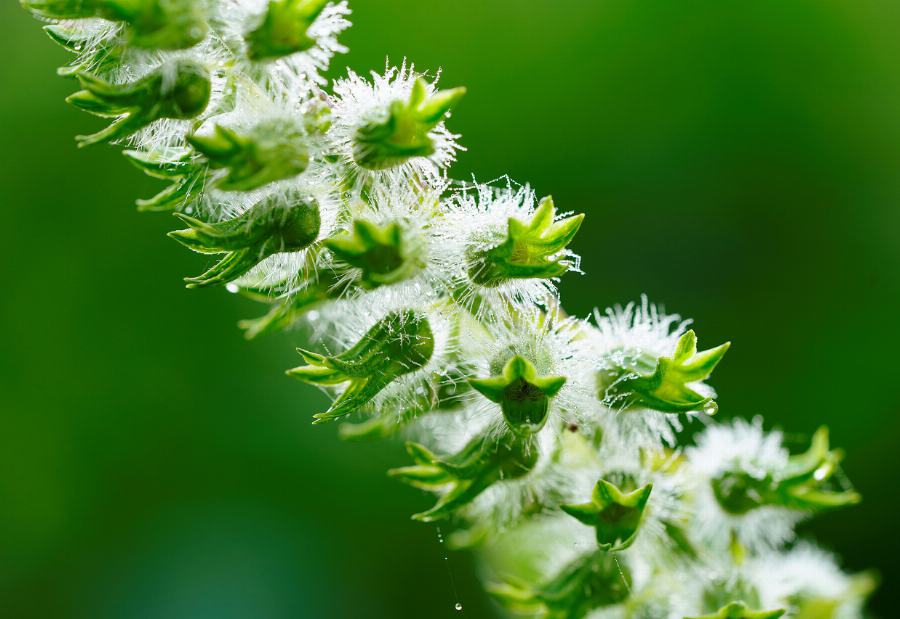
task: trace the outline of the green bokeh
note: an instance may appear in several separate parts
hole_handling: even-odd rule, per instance
[[[453,173],[486,181],[506,174],[553,195],[559,208],[589,215],[575,244],[587,275],[564,278],[566,307],[576,315],[647,293],[656,301],[695,318],[702,345],[735,342],[716,376],[722,416],[762,414],[800,441],[823,422],[832,426],[834,444],[847,449],[846,470],[864,496],[863,505],[823,517],[805,529],[841,553],[852,570],[874,565],[886,580],[873,605],[885,618],[896,614],[899,541],[888,524],[896,519],[896,445],[900,439],[900,394],[894,360],[900,347],[900,242],[900,36],[900,3],[822,0],[683,1],[588,0],[354,0],[354,27],[343,39],[354,51],[335,63],[364,71],[407,56],[422,69],[444,68],[442,84],[470,87],[451,124],[468,148]],[[179,279],[204,265],[163,235],[176,225],[169,217],[137,214],[130,203],[159,189],[106,146],[77,153],[72,136],[99,127],[99,122],[64,106],[73,84],[52,75],[66,57],[12,1],[0,7],[0,119],[3,216],[0,373],[0,616],[25,619],[435,618],[461,616],[451,608],[458,599],[469,617],[493,617],[468,555],[446,554],[433,527],[408,521],[429,499],[385,478],[386,468],[405,462],[400,445],[341,445],[332,427],[311,427],[310,415],[324,400],[313,390],[284,378],[282,370],[295,364],[299,334],[244,343],[234,323],[261,308],[218,291],[185,291]]]

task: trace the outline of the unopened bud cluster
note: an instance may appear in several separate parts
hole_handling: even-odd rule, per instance
[[[716,394],[708,382],[730,345],[701,349],[689,323],[643,300],[584,320],[566,316],[559,305],[558,282],[580,271],[580,258],[570,249],[585,215],[560,212],[550,196],[539,200],[529,186],[452,182],[446,172],[461,148],[447,124],[465,89],[445,89],[407,63],[365,77],[352,73],[329,84],[322,75],[333,55],[345,51],[336,38],[349,24],[347,2],[319,0],[22,0],[52,38],[75,56],[59,73],[75,78],[71,104],[110,123],[78,144],[118,143],[134,166],[166,183],[156,196],[138,201],[140,210],[172,213],[180,224],[169,236],[210,261],[204,273],[186,279],[189,288],[222,287],[268,304],[264,315],[240,323],[248,338],[302,326],[313,341],[289,376],[334,394],[331,406],[316,413],[314,423],[336,422],[347,440],[404,437],[410,461],[389,475],[433,495],[433,504],[413,517],[424,522],[447,521],[454,546],[479,548],[490,591],[512,616],[552,619],[770,619],[847,619],[860,616],[873,578],[845,575],[829,555],[796,538],[795,525],[812,514],[860,501],[839,468],[843,454],[831,448],[826,428],[816,432],[807,451],[791,454],[778,431],[763,432],[761,420],[715,425]],[[685,423],[707,424],[690,446],[678,439]]]

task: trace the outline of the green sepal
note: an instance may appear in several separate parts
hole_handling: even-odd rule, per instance
[[[170,181],[170,185],[151,198],[137,200],[138,210],[148,212],[164,212],[176,210],[183,210],[192,205],[204,192],[209,167],[189,150],[183,150],[173,153],[126,150],[123,153],[131,163],[151,177]]]
[[[857,504],[862,498],[854,490],[834,490],[831,486],[831,480],[845,454],[840,450],[830,450],[828,431],[823,425],[814,435],[809,450],[802,454],[791,456],[785,470],[776,476],[768,475],[761,477],[742,471],[727,471],[711,481],[713,493],[721,507],[727,512],[740,515],[762,506],[778,506],[801,511],[815,512]]]
[[[463,377],[455,373],[450,376],[434,375],[424,380],[415,390],[416,395],[412,402],[399,411],[390,411],[384,410],[376,411],[375,415],[363,422],[342,424],[339,429],[339,435],[343,440],[361,442],[389,438],[401,431],[412,421],[429,412],[444,412],[454,409],[461,403],[468,386]]]
[[[93,42],[92,36],[85,34],[82,29],[63,23],[46,24],[43,29],[50,39],[71,53],[79,54],[90,51],[75,63],[58,68],[57,74],[64,77],[74,76],[89,69],[96,73],[102,74],[113,68],[121,62],[124,49],[122,45],[110,42],[94,49],[90,47]]]
[[[77,75],[82,90],[67,97],[67,102],[82,110],[101,117],[116,119],[105,129],[92,135],[76,137],[80,147],[125,138],[155,121],[164,118],[187,120],[195,117],[205,110],[210,98],[211,87],[209,71],[200,64],[189,60],[174,60],[163,65],[137,81],[127,84],[113,84],[91,74],[82,72]]]
[[[297,290],[288,290],[274,302],[270,311],[263,316],[253,319],[242,320],[238,324],[247,339],[252,339],[278,331],[288,329],[304,315],[317,306],[329,300],[339,298],[346,289],[346,285],[335,278],[332,271],[324,271],[316,274],[311,280],[306,282]],[[260,295],[261,300],[272,303],[272,297],[267,295]],[[239,290],[247,296],[253,296],[247,294],[245,290]]]
[[[300,349],[300,353],[308,364],[288,371],[288,375],[313,385],[331,386],[347,383],[344,389],[327,411],[314,416],[316,424],[334,420],[353,413],[372,401],[383,389],[396,379],[425,367],[432,357],[434,350],[434,337],[427,317],[412,310],[404,310],[391,313],[377,323],[352,347],[339,355],[327,356]]]
[[[487,432],[474,438],[456,454],[444,457],[436,455],[423,446],[415,443],[407,443],[407,450],[414,461],[415,465],[390,470],[389,475],[415,487],[433,491],[446,490],[430,510],[412,515],[412,519],[424,522],[431,522],[447,519],[474,500],[485,490],[498,481],[521,478],[529,473],[537,463],[539,454],[535,440],[508,434],[496,439]]]
[[[612,555],[598,551],[578,558],[547,583],[537,587],[522,582],[495,584],[488,587],[488,592],[511,611],[545,619],[582,619],[597,609],[622,603],[630,596],[631,576],[628,568]]]
[[[205,38],[209,30],[206,12],[207,3],[202,0],[22,0],[21,4],[36,16],[45,19],[83,19],[98,18],[127,23],[127,39],[130,44],[149,49],[183,49],[194,46]]]
[[[381,170],[395,167],[414,157],[425,157],[435,153],[435,146],[429,133],[444,119],[449,111],[465,94],[465,88],[437,91],[429,96],[427,83],[421,77],[414,82],[408,101],[393,101],[387,111],[387,118],[383,121],[372,122],[359,128],[355,136],[353,152],[354,159],[361,167],[373,170]]]
[[[577,234],[584,218],[583,214],[576,215],[554,222],[556,211],[552,197],[543,198],[529,221],[525,222],[515,218],[508,219],[507,236],[503,243],[470,255],[469,276],[474,283],[484,286],[493,287],[512,279],[547,279],[561,276],[572,266],[563,252]]]
[[[309,164],[309,155],[304,131],[294,123],[287,121],[269,121],[260,123],[244,134],[217,124],[212,135],[191,134],[187,139],[195,149],[207,157],[210,167],[217,169],[226,169],[227,173],[214,183],[217,188],[227,191],[249,191],[275,181],[293,177],[303,172]]]
[[[265,13],[259,25],[245,36],[248,48],[248,57],[253,60],[274,59],[310,49],[316,45],[316,40],[309,36],[308,30],[325,9],[330,0],[270,0]]]
[[[615,367],[603,370],[598,373],[599,398],[612,408],[625,409],[644,408],[666,413],[684,413],[698,411],[714,414],[717,410],[714,398],[702,395],[688,385],[705,380],[710,376],[729,348],[730,342],[709,350],[698,352],[696,334],[691,330],[681,336],[671,357],[659,357],[653,366],[653,360],[638,359],[632,367]]]
[[[277,253],[302,251],[316,241],[320,227],[320,216],[317,204],[298,194],[283,196],[275,195],[265,198],[234,219],[212,224],[206,223],[182,213],[174,213],[190,228],[171,232],[170,236],[193,251],[205,254],[225,254],[220,261],[200,276],[185,279],[189,288],[195,288],[227,283],[245,274],[266,258]]]
[[[558,376],[539,376],[533,363],[520,355],[514,355],[505,365],[501,375],[488,378],[474,378],[469,380],[470,385],[485,397],[500,405],[505,421],[514,433],[522,435],[534,434],[542,429],[548,419],[550,400],[557,395],[566,382],[566,377]]]
[[[623,492],[620,488],[602,478],[595,486],[590,502],[582,504],[566,504],[559,506],[562,510],[584,524],[594,527],[599,548],[607,552],[616,552],[630,547],[636,538],[644,518],[646,506],[649,500],[653,485],[649,483],[631,492]]]
[[[359,284],[366,289],[373,289],[398,282],[408,278],[421,266],[419,262],[406,254],[408,248],[403,236],[403,227],[396,221],[381,226],[363,219],[355,219],[352,232],[346,230],[343,234],[325,240],[324,244],[338,260],[360,270]]]
[[[740,601],[736,601],[728,604],[712,614],[694,617],[687,617],[684,619],[777,619],[783,616],[786,611],[782,609],[757,611],[749,609],[745,603]]]

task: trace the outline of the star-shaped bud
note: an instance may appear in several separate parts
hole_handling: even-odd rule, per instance
[[[205,38],[209,28],[206,18],[206,2],[202,0],[22,0],[23,6],[39,18],[60,20],[98,18],[127,23],[128,42],[136,46],[151,49],[183,49],[194,46]]]
[[[518,479],[528,474],[536,465],[538,457],[537,447],[531,439],[521,439],[513,435],[505,435],[498,440],[486,432],[475,437],[458,453],[445,457],[437,456],[421,445],[407,442],[407,450],[416,464],[412,466],[389,470],[389,474],[415,487],[433,491],[442,491],[449,487],[430,510],[413,515],[413,519],[424,522],[432,522],[445,519],[470,503],[494,483],[506,479]]]
[[[843,457],[843,451],[829,449],[828,428],[822,427],[814,435],[810,449],[802,454],[791,456],[785,471],[761,475],[739,470],[726,471],[711,481],[713,493],[721,507],[729,513],[740,515],[762,506],[778,506],[800,511],[814,512],[857,504],[862,498],[854,490],[838,490],[833,487],[832,478]]]
[[[633,363],[604,369],[598,375],[599,398],[609,406],[622,409],[644,408],[667,413],[683,413],[699,411],[713,414],[718,410],[714,398],[697,392],[692,385],[707,380],[730,347],[730,342],[698,353],[696,334],[691,330],[682,335],[677,343],[672,357],[661,357],[655,360],[641,358],[635,359],[623,354],[619,358],[630,358]]]
[[[125,138],[155,121],[166,118],[184,120],[194,118],[205,110],[210,98],[211,88],[209,71],[199,63],[189,60],[173,60],[163,65],[135,82],[124,84],[113,84],[88,73],[79,73],[78,77],[82,90],[68,97],[67,101],[82,110],[101,117],[116,119],[105,129],[92,135],[77,137],[80,147]]]
[[[414,157],[427,157],[435,152],[435,145],[431,132],[443,121],[450,110],[465,95],[465,88],[457,88],[429,93],[429,85],[420,77],[414,83],[408,101],[394,101],[386,111],[386,118],[360,127],[355,135],[353,157],[359,166],[373,170],[381,170],[395,167]]]
[[[272,309],[262,317],[239,321],[239,327],[244,330],[246,339],[251,339],[289,328],[304,315],[318,305],[332,299],[339,298],[346,289],[346,284],[337,279],[333,271],[323,270],[316,273],[297,290],[290,288],[279,294],[274,292],[276,301],[273,303],[273,294],[269,291],[256,291],[252,289],[241,288],[237,291],[253,299],[274,304]]]
[[[340,235],[326,240],[324,244],[338,260],[360,270],[359,284],[368,289],[372,289],[385,285],[389,285],[406,279],[422,266],[420,262],[408,254],[409,243],[404,240],[403,227],[396,221],[381,226],[362,219],[358,219],[353,222],[353,232],[347,231]]]
[[[759,611],[750,609],[744,602],[738,601],[728,604],[712,614],[695,617],[687,617],[684,619],[777,619],[783,616],[786,611],[782,609],[772,610],[765,610]]]
[[[245,36],[248,47],[248,56],[253,60],[275,59],[295,53],[305,51],[315,46],[316,40],[309,35],[309,29],[329,4],[330,0],[270,0],[262,20],[257,27]]]
[[[207,157],[211,168],[224,169],[228,172],[214,183],[216,187],[225,191],[249,191],[272,182],[293,177],[303,172],[309,164],[309,155],[306,136],[303,130],[293,122],[277,120],[262,122],[242,134],[221,125],[216,126],[212,135],[193,134],[187,139],[195,149]]]
[[[535,367],[528,359],[516,354],[505,365],[501,375],[488,378],[476,378],[469,381],[472,387],[488,399],[500,405],[505,420],[511,430],[516,434],[527,435],[533,434],[542,429],[548,418],[550,401],[559,392],[566,382],[566,378],[561,376],[539,376]]]
[[[561,509],[584,524],[594,527],[596,531],[596,538],[600,549],[607,552],[614,552],[626,549],[634,542],[641,526],[652,489],[651,483],[630,492],[624,492],[613,484],[601,479],[595,485],[590,502],[583,504],[561,504]]]
[[[427,317],[412,310],[404,310],[390,313],[370,329],[354,346],[343,353],[333,356],[323,355],[300,349],[300,353],[308,365],[289,370],[288,375],[313,385],[330,386],[347,383],[346,387],[334,401],[328,411],[315,415],[315,424],[330,421],[351,414],[372,401],[376,395],[396,379],[425,367],[432,357],[434,350],[434,337]]]
[[[489,585],[489,592],[505,606],[516,613],[548,619],[582,619],[597,609],[618,604],[626,600],[630,594],[631,576],[627,566],[616,560],[614,556],[600,551],[577,559],[550,581],[536,588],[524,582]]]
[[[266,258],[277,253],[301,251],[312,244],[318,236],[320,227],[320,216],[317,204],[301,195],[293,193],[287,196],[273,195],[263,199],[238,217],[222,222],[210,224],[181,213],[174,214],[188,225],[188,229],[171,232],[170,236],[193,251],[204,254],[224,254],[221,260],[200,276],[186,279],[189,289],[227,283],[245,274]]]
[[[460,372],[454,372],[450,375],[434,375],[426,378],[415,388],[412,400],[403,410],[384,410],[376,411],[373,417],[359,423],[343,423],[339,429],[340,437],[345,440],[358,442],[388,438],[395,435],[415,419],[430,412],[438,413],[453,410],[460,405],[468,386]]]
[[[200,196],[204,190],[208,166],[189,150],[179,150],[175,152],[155,152],[127,150],[123,153],[137,167],[152,177],[169,181],[169,186],[151,198],[137,201],[138,210],[156,212],[183,209],[193,204]]]
[[[512,279],[552,278],[561,276],[573,265],[565,250],[578,231],[584,218],[583,213],[555,221],[556,210],[551,196],[542,200],[528,223],[512,217],[508,220],[507,237],[503,242],[489,249],[478,252],[470,256],[469,277],[477,284],[490,287],[498,285]]]
[[[71,53],[80,55],[87,50],[91,49],[91,53],[87,54],[77,62],[56,69],[58,75],[68,77],[89,70],[99,74],[105,74],[122,62],[122,54],[125,49],[123,45],[110,42],[95,50],[90,47],[94,44],[95,38],[90,32],[86,32],[78,23],[69,21],[45,25],[43,29],[48,36],[55,42]]]

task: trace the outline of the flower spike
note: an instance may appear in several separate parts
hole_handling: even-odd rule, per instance
[[[415,443],[407,443],[407,451],[416,463],[412,466],[389,470],[389,474],[415,487],[436,491],[449,486],[449,490],[427,511],[413,515],[412,519],[424,522],[432,522],[448,518],[458,510],[469,504],[491,485],[503,479],[518,479],[528,474],[536,465],[539,454],[533,440],[507,435],[498,440],[486,435],[475,436],[459,453],[446,457],[437,456],[423,446]]]
[[[500,405],[505,419],[509,427],[514,433],[528,435],[536,433],[542,428],[548,419],[550,399],[556,395],[565,384],[567,377],[557,376],[539,376],[535,367],[530,361],[516,354],[506,363],[500,376],[470,379],[470,385],[488,399]]]
[[[783,616],[786,611],[782,609],[765,611],[758,611],[750,610],[744,602],[733,602],[723,607],[713,614],[696,617],[687,617],[684,619],[777,619]]]
[[[422,368],[429,362],[434,351],[434,337],[427,317],[411,310],[404,310],[389,314],[375,325],[351,348],[337,356],[327,356],[300,349],[300,353],[308,365],[289,370],[287,374],[310,384],[328,386],[349,383],[327,412],[316,414],[314,423],[318,424],[337,419],[350,414],[372,401],[375,396],[396,379]]]
[[[632,367],[615,366],[598,373],[599,397],[610,406],[624,409],[635,408],[646,408],[666,413],[684,413],[701,410],[713,415],[718,409],[712,397],[702,395],[688,385],[708,379],[731,345],[728,342],[715,348],[698,353],[696,334],[691,330],[682,335],[677,343],[672,357],[661,357],[655,360],[643,358],[635,360]]]
[[[201,65],[191,60],[176,60],[163,65],[142,78],[130,84],[113,84],[88,73],[79,73],[78,77],[82,90],[68,97],[67,102],[89,113],[106,118],[115,118],[114,122],[104,130],[89,136],[78,136],[78,142],[80,147],[125,138],[155,121],[164,118],[187,120],[195,117],[205,110],[210,98],[211,88],[209,72]]]
[[[137,201],[138,211],[159,212],[185,209],[196,201],[204,191],[208,166],[189,151],[183,151],[170,157],[167,153],[162,153],[128,150],[123,153],[136,167],[152,177],[170,181],[171,185],[151,198]]]
[[[227,283],[245,274],[267,257],[277,253],[301,251],[313,243],[319,234],[320,216],[317,204],[295,194],[287,197],[271,196],[262,200],[240,216],[230,220],[214,224],[209,224],[181,213],[174,214],[188,225],[189,229],[172,232],[168,235],[195,252],[206,254],[226,254],[219,262],[202,275],[186,279],[189,289]]]
[[[309,155],[303,131],[293,122],[271,121],[260,123],[244,134],[217,124],[212,135],[191,135],[187,139],[195,149],[207,157],[211,168],[228,170],[227,174],[216,181],[214,186],[225,191],[249,191],[274,181],[293,177],[303,172],[309,164]]]
[[[316,40],[310,36],[308,30],[325,9],[330,0],[270,0],[265,13],[260,24],[245,36],[248,47],[248,55],[253,60],[275,59],[295,53],[305,51],[315,46]]]
[[[334,255],[337,259],[361,271],[360,284],[367,289],[372,289],[404,280],[411,276],[420,266],[419,262],[406,255],[407,245],[403,238],[403,229],[398,222],[394,222],[381,226],[362,219],[358,219],[353,222],[353,232],[347,231],[339,236],[324,240],[324,244]]]
[[[38,17],[49,19],[80,19],[99,18],[127,23],[129,42],[136,46],[151,49],[183,49],[194,46],[205,38],[209,29],[206,17],[206,2],[202,0],[22,0],[22,5]]]
[[[648,484],[631,492],[624,492],[613,484],[602,479],[596,483],[590,502],[583,504],[561,504],[561,509],[584,524],[595,527],[597,541],[600,549],[607,552],[616,552],[629,548],[636,538],[643,520],[652,489],[652,484]]]
[[[626,566],[617,561],[615,557],[601,550],[575,560],[549,582],[537,588],[524,583],[513,583],[496,584],[489,587],[489,592],[512,611],[546,619],[582,619],[596,609],[621,603],[630,596],[631,576]]]
[[[556,211],[552,197],[545,197],[540,203],[528,223],[514,218],[509,218],[507,237],[501,244],[487,250],[476,253],[470,259],[469,276],[476,284],[492,287],[512,279],[551,278],[562,276],[571,266],[565,250],[578,231],[584,218],[583,214],[576,215],[554,222]]]
[[[364,125],[356,132],[353,156],[357,164],[364,168],[378,170],[393,168],[414,157],[426,157],[434,153],[435,148],[433,140],[429,133],[438,126],[452,108],[465,94],[466,88],[457,88],[429,93],[429,85],[420,77],[414,82],[408,102],[394,101],[390,106],[385,120]]]

